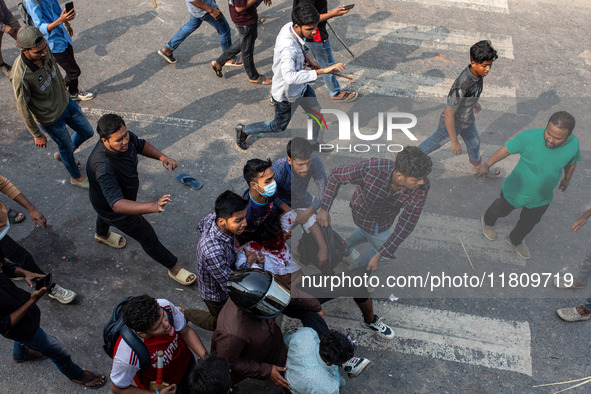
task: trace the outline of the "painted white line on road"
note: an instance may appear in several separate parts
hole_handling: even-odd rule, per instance
[[[354,81],[340,84],[353,87],[362,94],[419,99],[424,98],[440,98],[443,104],[454,81],[452,78],[435,77],[428,75],[418,75],[382,69],[362,68],[351,65],[347,69]],[[514,87],[499,86],[485,83],[482,97],[478,100],[483,108],[508,113],[516,113],[516,91]]]
[[[358,19],[352,19],[347,25],[347,38],[364,41],[369,40],[384,43],[400,43],[425,49],[434,49],[442,51],[455,51],[468,52],[470,47],[476,42],[482,39],[491,40],[493,46],[497,51],[499,56],[510,59],[514,59],[514,50],[511,36],[499,34],[493,34],[451,29],[444,26],[423,26],[385,20],[378,22],[368,23],[364,20]]]
[[[400,246],[400,248],[422,251],[430,251],[438,253],[446,252],[465,260],[465,255],[462,245],[463,243],[476,269],[482,268],[483,263],[499,265],[499,263],[525,267],[526,261],[518,256],[514,249],[507,245],[504,239],[510,232],[513,226],[513,222],[497,223],[496,227],[498,238],[494,241],[486,240],[481,230],[480,217],[474,218],[465,218],[431,213],[423,211],[413,232]],[[349,234],[351,229],[354,225],[348,200],[336,199],[330,211],[333,226],[345,237]],[[483,204],[491,203],[498,196],[494,195],[489,202]],[[482,215],[487,207],[483,205]]]
[[[195,120],[153,115],[112,110],[105,110],[101,109],[84,107],[82,108],[84,113],[91,116],[95,116],[99,117],[105,114],[111,113],[115,113],[123,117],[126,122],[135,121],[145,123],[153,123],[168,126],[188,128],[197,128],[197,121]]]
[[[397,0],[399,1],[417,3],[419,3],[431,6],[440,6],[457,7],[490,12],[504,13],[508,13],[508,4],[507,0]]]
[[[373,333],[361,327],[357,309],[352,302],[328,302],[323,305],[328,327],[336,327],[343,332],[350,332],[360,347],[375,350],[392,351],[503,370],[532,375],[531,342],[530,328],[528,322],[509,321],[443,310],[374,301],[374,312],[395,330],[396,336],[392,341],[382,340]],[[283,329],[288,329],[299,325],[299,321],[284,318]],[[365,356],[362,351],[355,355]]]

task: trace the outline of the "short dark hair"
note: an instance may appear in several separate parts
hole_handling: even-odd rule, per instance
[[[575,125],[575,120],[574,116],[569,113],[565,111],[558,111],[551,115],[549,122],[553,124],[557,127],[561,129],[565,129],[569,131],[569,136],[574,129]]]
[[[294,159],[307,160],[311,157],[313,150],[311,143],[307,139],[300,137],[296,137],[288,142],[286,150],[287,151],[287,155],[290,159]]]
[[[248,160],[243,169],[243,176],[247,183],[248,184],[256,179],[262,173],[272,166],[272,162],[271,159],[264,160],[258,159],[252,159]]]
[[[128,327],[136,331],[145,332],[149,331],[156,323],[160,318],[160,307],[155,298],[145,294],[143,295],[134,297],[125,304],[123,308],[123,321]]]
[[[350,340],[343,334],[335,330],[331,330],[322,336],[319,346],[319,353],[322,360],[334,365],[340,365],[351,359],[354,355],[354,347]]]
[[[220,218],[224,219],[228,219],[236,212],[243,211],[246,207],[249,202],[237,194],[229,190],[227,190],[218,196],[215,202],[215,208],[216,220]]]
[[[495,61],[498,57],[497,52],[492,46],[490,40],[482,40],[474,44],[470,49],[470,57],[471,61],[478,63],[482,63],[486,61]]]
[[[230,368],[225,359],[215,354],[211,354],[207,358],[198,360],[195,367],[189,377],[189,390],[191,394],[227,394],[231,387]]]
[[[122,117],[116,114],[111,113],[103,115],[98,121],[97,124],[97,132],[101,138],[108,140],[112,134],[116,132],[121,129],[121,127],[125,126],[125,123]]]
[[[407,146],[399,153],[398,153],[396,157],[394,170],[405,176],[413,177],[418,179],[426,176],[432,171],[432,162],[429,156],[427,156],[420,148],[413,146]]]
[[[291,17],[294,25],[302,26],[309,25],[314,25],[319,23],[320,19],[320,15],[317,9],[310,3],[305,2],[301,2],[295,7],[293,9]]]

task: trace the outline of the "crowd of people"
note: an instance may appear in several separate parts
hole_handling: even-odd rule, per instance
[[[311,139],[293,137],[286,146],[286,156],[278,160],[252,159],[243,164],[244,190],[241,196],[227,189],[216,197],[215,210],[200,220],[194,273],[178,264],[178,258],[163,245],[144,215],[163,211],[171,199],[167,193],[154,202],[139,202],[138,155],[159,160],[167,171],[174,171],[179,163],[127,128],[124,118],[114,113],[101,116],[95,128],[99,138],[86,163],[86,176],[73,153],[95,133],[76,101],[92,99],[94,95],[79,88],[80,69],[75,60],[71,37],[76,10],[63,11],[56,0],[24,0],[33,26],[21,26],[0,0],[0,30],[12,36],[21,52],[11,67],[0,58],[0,67],[11,80],[18,110],[37,147],[46,148],[48,134],[58,146],[54,158],[64,164],[72,185],[88,191],[90,203],[97,215],[94,240],[118,250],[127,246],[127,237],[135,239],[150,257],[167,268],[168,277],[186,287],[196,282],[206,310],[176,307],[171,301],[149,295],[138,295],[122,303],[121,323],[132,333],[119,336],[110,355],[114,359],[109,384],[114,393],[157,391],[161,393],[228,393],[246,378],[268,380],[292,393],[338,393],[347,383],[339,371],[353,379],[364,371],[371,361],[356,354],[353,338],[331,327],[330,318],[325,318],[322,305],[337,297],[351,297],[359,309],[361,326],[385,341],[395,338],[394,330],[375,313],[369,287],[308,291],[302,285],[301,255],[289,246],[293,228],[299,225],[314,246],[313,271],[328,272],[335,269],[335,248],[329,246],[331,209],[342,185],[356,185],[349,204],[356,230],[345,239],[337,262],[345,262],[351,274],[373,273],[394,260],[397,250],[417,225],[430,191],[431,153],[450,141],[453,154],[463,153],[457,137],[463,137],[475,177],[503,175],[494,165],[511,155],[520,154],[519,163],[504,181],[499,198],[492,203],[481,218],[482,234],[489,240],[496,239],[495,221],[520,208],[520,218],[505,240],[523,260],[532,256],[524,240],[548,209],[555,188],[565,191],[581,158],[574,117],[566,111],[555,112],[544,127],[522,131],[483,162],[480,152],[480,139],[475,122],[484,80],[498,56],[489,40],[479,41],[470,48],[470,63],[453,82],[436,130],[417,147],[408,145],[393,159],[370,159],[326,171],[319,146],[319,128],[315,123]],[[284,131],[304,98],[315,108],[321,108],[310,84],[322,75],[332,101],[354,101],[358,93],[341,89],[336,77],[346,66],[334,61],[325,21],[348,13],[344,6],[328,11],[326,0],[295,0],[290,22],[281,27],[275,43],[272,78],[258,73],[253,56],[258,24],[257,8],[262,0],[229,0],[230,15],[240,39],[232,45],[229,25],[214,0],[187,0],[190,19],[158,53],[169,63],[175,63],[174,50],[205,21],[218,31],[222,53],[211,65],[216,75],[222,78],[224,65],[243,66],[251,83],[271,86],[274,120],[235,126],[236,145],[244,151],[249,135]],[[106,376],[80,368],[56,339],[40,328],[40,311],[36,304],[45,294],[64,304],[72,303],[77,294],[52,282],[27,250],[7,234],[10,227],[26,219],[23,213],[9,210],[0,202],[0,334],[14,341],[13,359],[18,363],[50,358],[67,379],[91,389],[106,385]],[[7,178],[0,176],[0,191],[22,206],[36,225],[46,227],[46,218]],[[591,318],[591,298],[583,306],[556,311],[567,322]],[[588,262],[574,281],[555,280],[556,288],[577,288],[586,286],[591,269]],[[280,314],[297,319],[303,326],[283,333],[278,321]],[[209,352],[190,323],[214,334]],[[22,277],[34,290],[31,294],[17,287],[9,278]],[[578,231],[591,215],[588,209],[574,224],[571,231]],[[315,182],[317,196],[308,192],[311,181]]]

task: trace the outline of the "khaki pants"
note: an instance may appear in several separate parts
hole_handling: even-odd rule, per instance
[[[186,319],[197,326],[202,328],[206,330],[213,331],[216,329],[217,319],[221,310],[225,304],[225,302],[218,302],[206,300],[203,300],[209,311],[205,311],[194,309],[185,309],[184,315]]]

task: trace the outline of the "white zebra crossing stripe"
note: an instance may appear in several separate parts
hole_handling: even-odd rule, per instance
[[[507,221],[495,225],[499,237],[494,241],[486,240],[481,230],[480,216],[473,218],[467,218],[431,213],[423,211],[413,233],[400,245],[400,249],[410,249],[420,251],[431,251],[439,254],[446,252],[454,256],[460,256],[463,260],[465,256],[462,243],[466,249],[476,269],[482,269],[484,265],[492,264],[496,265],[500,263],[525,267],[526,261],[518,256],[512,247],[506,244],[504,238],[511,230],[514,224]],[[352,232],[354,227],[348,200],[336,199],[330,211],[332,226],[345,237]],[[498,196],[494,195],[488,203]],[[483,206],[483,213],[487,206]]]
[[[361,92],[360,94],[396,97],[406,97],[415,99],[428,98],[441,98],[443,103],[454,81],[450,78],[441,78],[425,75],[418,75],[390,70],[367,68],[361,68],[351,65],[347,69],[355,81],[348,83],[340,83]],[[516,113],[516,92],[514,87],[496,86],[485,82],[484,86],[483,95],[479,100],[482,107],[488,109],[508,113]]]
[[[381,340],[372,332],[361,327],[357,309],[352,303],[336,302],[329,302],[323,305],[327,323],[331,327],[337,327],[342,332],[350,332],[360,347],[375,350],[392,351],[503,370],[532,375],[531,342],[530,328],[528,322],[509,321],[443,310],[374,301],[374,312],[397,333],[392,341]],[[300,322],[284,318],[283,330],[297,326]],[[361,351],[357,356],[364,356]]]
[[[397,1],[417,3],[433,6],[438,6],[457,7],[490,12],[504,13],[508,13],[508,4],[507,0],[399,0]]]
[[[400,43],[419,47],[423,49],[436,49],[442,51],[459,51],[468,53],[470,47],[479,40],[486,39],[491,40],[493,47],[497,50],[499,57],[514,59],[513,45],[511,36],[498,34],[478,33],[468,31],[451,29],[443,26],[424,26],[387,20],[371,23],[361,19],[351,19],[347,26],[347,38],[364,41],[368,40],[383,43]]]

